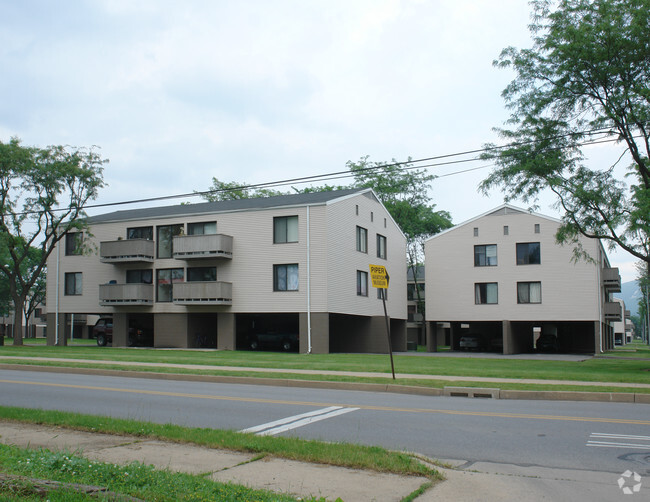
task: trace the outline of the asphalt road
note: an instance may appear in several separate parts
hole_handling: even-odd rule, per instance
[[[629,470],[650,478],[650,405],[613,403],[503,400],[413,396],[400,394],[207,383],[22,371],[0,370],[0,405],[61,410],[191,426],[241,430],[292,437],[359,443],[417,452],[433,458],[452,460],[466,468],[479,463],[490,463],[496,471],[510,472],[513,466],[595,471],[616,474]]]

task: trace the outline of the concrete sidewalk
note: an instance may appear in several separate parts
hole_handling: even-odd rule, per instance
[[[315,497],[333,501],[340,499],[345,502],[386,501],[400,501],[431,481],[426,477],[404,476],[293,461],[270,457],[256,459],[254,455],[163,441],[69,430],[61,428],[6,422],[0,422],[0,442],[23,447],[70,451],[93,460],[118,464],[128,464],[135,461],[158,468],[204,476],[219,482],[229,482],[280,493],[288,493],[300,498]],[[616,500],[624,497],[616,482],[620,475],[574,470],[564,470],[478,463],[467,465],[457,462],[459,468],[439,469],[447,479],[432,486],[415,499],[419,502],[442,501],[467,502],[471,501],[530,502],[541,500],[591,502]],[[649,494],[650,489],[644,487],[638,498],[642,499]]]

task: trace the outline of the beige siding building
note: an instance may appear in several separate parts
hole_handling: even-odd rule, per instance
[[[613,347],[613,330],[610,322],[617,320],[618,304],[614,303],[610,293],[620,291],[620,277],[617,269],[611,269],[601,244],[598,240],[582,239],[583,249],[596,261],[573,260],[573,245],[560,246],[554,238],[561,221],[504,204],[495,210],[456,226],[431,238],[425,243],[426,265],[426,315],[430,347],[447,338],[452,348],[459,349],[461,336],[471,334],[480,336],[482,348],[502,351],[507,354],[533,351],[540,334],[556,335],[560,352],[599,352]]]
[[[63,343],[66,325],[73,314],[113,317],[113,345],[128,345],[128,333],[136,328],[151,333],[153,347],[215,347],[225,349],[247,348],[258,336],[277,333],[298,334],[300,352],[383,352],[388,349],[382,302],[369,282],[369,264],[385,265],[388,269],[403,272],[405,265],[405,237],[370,188],[121,211],[89,218],[89,235],[83,235],[83,243],[91,252],[78,253],[80,235],[69,234],[48,262],[48,305],[55,306],[48,314],[48,342]],[[387,304],[394,350],[406,350],[406,277],[402,272],[391,275]]]

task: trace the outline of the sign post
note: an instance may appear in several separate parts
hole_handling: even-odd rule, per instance
[[[387,314],[386,299],[386,294],[389,284],[389,276],[384,266],[378,265],[370,265],[370,274],[372,282],[372,286],[381,290],[381,295],[385,317],[388,346],[390,357],[391,367],[393,380],[395,380],[395,374],[392,350],[389,319]]]

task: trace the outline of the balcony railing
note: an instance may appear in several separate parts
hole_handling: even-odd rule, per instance
[[[197,305],[201,304],[214,305],[232,305],[232,283],[224,282],[201,282],[193,281],[191,282],[177,283],[173,284],[173,301],[175,304],[190,305]]]
[[[611,292],[621,292],[621,279],[618,268],[604,268],[602,272],[603,285],[606,291]]]
[[[153,302],[153,284],[103,284],[99,286],[99,303],[104,306],[117,305],[151,305]]]
[[[100,242],[100,261],[104,263],[154,262],[155,246],[154,241],[146,239],[129,239],[125,240]]]
[[[604,314],[605,320],[612,321],[622,321],[622,308],[620,303],[616,302],[605,302],[604,307]]]
[[[173,239],[173,254],[174,258],[188,260],[188,259],[211,258],[232,258],[233,239],[232,236],[221,234],[209,234],[207,235],[198,235],[176,236]]]

